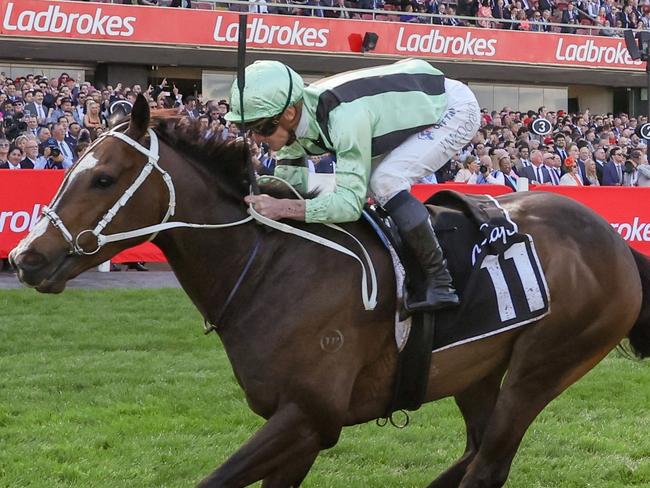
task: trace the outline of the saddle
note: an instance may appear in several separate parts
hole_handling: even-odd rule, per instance
[[[387,411],[387,418],[397,409],[417,410],[422,403],[427,385],[432,353],[491,336],[538,320],[548,313],[549,296],[546,282],[530,235],[520,233],[517,225],[495,199],[486,195],[465,195],[448,189],[437,193],[424,204],[430,205],[431,219],[447,261],[454,285],[461,300],[460,307],[436,312],[413,315],[408,339],[399,354],[392,402]],[[424,278],[415,259],[402,243],[396,228],[388,215],[380,206],[366,208],[369,220],[388,248],[392,247],[405,271],[405,282],[411,291],[421,290],[424,285]]]

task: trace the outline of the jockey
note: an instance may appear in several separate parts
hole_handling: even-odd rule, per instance
[[[257,61],[246,68],[243,108],[246,125],[257,143],[266,142],[277,154],[276,176],[286,179],[299,190],[307,192],[306,156],[330,152],[336,155],[335,189],[306,200],[276,199],[267,195],[252,195],[245,198],[262,215],[275,220],[287,218],[314,223],[335,223],[359,220],[369,190],[395,222],[403,239],[417,258],[427,278],[426,297],[421,302],[406,297],[405,306],[408,311],[431,311],[455,305],[459,302],[441,249],[424,205],[410,194],[411,185],[436,171],[473,138],[480,125],[480,109],[475,97],[468,87],[460,82],[448,79],[424,60],[408,59],[390,65],[342,73],[305,86],[302,78],[285,64],[275,61]],[[235,79],[231,93],[231,110],[226,116],[227,120],[238,124],[241,120],[240,94]]]

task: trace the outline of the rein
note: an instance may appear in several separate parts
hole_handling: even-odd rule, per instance
[[[269,219],[258,213],[251,204],[248,209],[248,216],[238,221],[218,224],[200,224],[176,221],[168,222],[169,218],[175,214],[176,206],[176,194],[171,175],[158,164],[159,154],[159,146],[158,137],[153,129],[147,129],[150,139],[150,148],[145,147],[122,132],[116,132],[119,126],[101,135],[93,145],[108,137],[115,137],[126,143],[145,156],[148,160],[139,175],[119,199],[104,215],[93,229],[82,230],[74,237],[57,213],[50,207],[43,207],[43,214],[60,232],[70,247],[69,254],[82,256],[96,254],[106,244],[149,235],[148,241],[153,240],[159,232],[175,228],[218,229],[242,225],[253,220],[284,233],[292,234],[330,248],[353,258],[358,261],[362,269],[362,298],[365,310],[374,310],[377,303],[377,284],[376,273],[370,256],[360,241],[353,235],[344,229],[334,224],[325,225],[350,237],[360,246],[366,264],[355,253],[343,246],[331,240],[286,224]],[[128,202],[133,195],[137,191],[154,169],[160,173],[168,188],[169,200],[167,212],[160,223],[129,231],[106,235],[101,233],[115,216]],[[220,314],[221,319],[227,307],[241,284],[253,261],[259,247],[259,239],[246,265],[228,298]],[[78,242],[86,233],[96,237],[96,249],[87,251]],[[264,177],[276,180],[288,186],[298,198],[303,198],[286,180],[273,176]],[[217,327],[206,322],[206,332],[213,330]],[[367,264],[370,274],[370,293],[368,289],[368,280],[366,270]]]
[[[124,133],[116,132],[116,128],[103,134],[96,142],[108,137],[116,137],[129,145],[147,157],[148,161],[134,182],[100,220],[95,228],[83,230],[74,238],[61,219],[52,208],[45,206],[42,214],[49,219],[53,226],[57,228],[71,247],[70,254],[81,255],[94,255],[104,246],[109,243],[149,235],[148,241],[153,240],[158,232],[170,229],[183,227],[209,229],[223,228],[239,225],[253,220],[250,216],[236,222],[220,224],[198,224],[175,221],[176,222],[167,222],[169,218],[175,214],[176,202],[176,194],[171,175],[158,165],[159,153],[159,144],[157,135],[151,128],[147,131],[150,137],[150,148],[148,149]],[[160,223],[142,228],[115,234],[105,235],[101,233],[112,220],[121,208],[125,206],[132,196],[152,172],[154,168],[160,173],[168,188],[169,196],[168,210]],[[87,251],[78,243],[84,234],[90,234],[96,238],[97,244],[94,250]]]

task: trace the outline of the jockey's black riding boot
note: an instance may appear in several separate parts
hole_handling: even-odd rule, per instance
[[[453,286],[452,279],[448,270],[446,261],[429,218],[429,213],[424,205],[407,191],[402,191],[383,206],[396,224],[400,234],[419,262],[426,278],[426,295],[424,301],[415,301],[408,296],[405,300],[405,309],[410,312],[433,311],[458,305],[459,299]]]

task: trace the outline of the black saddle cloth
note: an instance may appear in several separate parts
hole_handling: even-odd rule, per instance
[[[436,312],[434,335],[430,350],[440,350],[487,337],[537,320],[548,313],[549,298],[546,282],[530,235],[520,233],[517,226],[493,198],[482,195],[466,195],[445,189],[437,193],[425,203],[434,206],[431,210],[431,218],[461,302],[460,307]],[[399,237],[395,235],[394,226],[389,226],[391,230],[389,239],[393,244],[406,270],[407,285],[416,290],[422,289],[422,277],[418,265],[408,251],[402,247]]]

